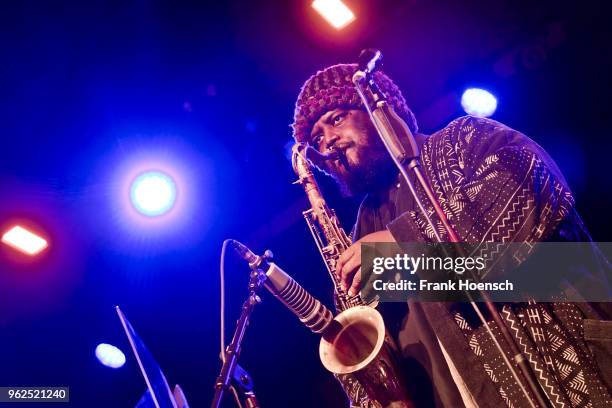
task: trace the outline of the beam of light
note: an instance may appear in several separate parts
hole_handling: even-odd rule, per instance
[[[16,225],[7,232],[3,234],[1,241],[6,244],[28,255],[33,256],[39,253],[49,245],[46,240],[39,236],[18,225]]]
[[[130,195],[133,205],[137,211],[147,216],[153,217],[165,214],[173,207],[176,199],[176,186],[173,180],[166,174],[159,171],[147,171],[136,178],[132,183],[130,191]]]
[[[123,366],[126,362],[126,358],[123,352],[118,348],[112,345],[104,343],[102,343],[97,346],[95,350],[95,354],[100,363],[107,367],[114,368],[119,368]]]
[[[466,113],[479,117],[490,117],[495,111],[497,107],[497,100],[491,93],[483,89],[475,88],[469,88],[463,94],[461,100],[461,104]]]
[[[314,0],[311,6],[326,20],[334,27],[339,30],[346,26],[355,19],[355,16],[351,10],[340,0]]]

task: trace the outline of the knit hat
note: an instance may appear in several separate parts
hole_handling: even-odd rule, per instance
[[[357,64],[338,64],[319,71],[308,79],[302,87],[296,103],[294,114],[293,131],[293,136],[297,142],[310,142],[310,133],[315,123],[323,114],[336,108],[361,109],[365,108],[352,82],[352,77],[358,68]],[[378,70],[374,75],[374,80],[386,97],[389,103],[400,117],[405,121],[412,132],[416,134],[417,128],[416,120],[399,89],[388,76]],[[373,108],[373,101],[368,94],[369,104]]]

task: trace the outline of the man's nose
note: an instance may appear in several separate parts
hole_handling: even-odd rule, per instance
[[[324,132],[324,137],[323,150],[328,150],[335,145],[335,143],[339,140],[340,136],[337,133],[335,129],[331,128],[329,129],[325,129]]]

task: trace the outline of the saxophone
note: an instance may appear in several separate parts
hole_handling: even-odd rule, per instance
[[[299,179],[294,183],[302,186],[308,198],[311,208],[303,212],[304,217],[326,266],[334,287],[334,297],[338,314],[334,319],[336,329],[326,331],[320,343],[319,353],[323,366],[335,375],[345,390],[353,406],[405,408],[414,406],[410,399],[397,366],[395,354],[397,349],[391,337],[387,334],[382,316],[377,310],[372,307],[365,305],[359,294],[351,297],[341,286],[335,271],[338,258],[353,242],[342,228],[334,210],[329,208],[323,198],[312,171],[312,166],[306,155],[313,148],[298,142],[292,149],[292,166]]]

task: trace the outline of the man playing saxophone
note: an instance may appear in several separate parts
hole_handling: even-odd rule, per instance
[[[420,147],[420,161],[446,216],[463,241],[484,242],[591,241],[574,207],[573,197],[562,174],[554,162],[542,148],[521,133],[493,120],[463,116],[429,136],[418,133],[417,122],[398,87],[383,72],[375,72],[374,79],[394,110],[406,123]],[[361,242],[432,242],[433,232],[421,215],[408,189],[375,130],[351,80],[358,66],[352,64],[338,64],[318,72],[305,82],[297,99],[293,125],[295,141],[308,144],[322,154],[335,153],[334,159],[316,163],[321,170],[332,177],[346,196],[363,197],[352,233],[353,244],[341,254],[336,267],[337,279],[351,297],[360,292]],[[447,308],[440,304],[411,301],[398,307],[380,306],[385,322],[400,348],[416,406],[457,407],[515,407],[532,406],[492,349],[486,336],[480,336],[482,330],[465,311]],[[546,362],[545,366],[536,366],[537,378],[552,406],[579,407],[611,406],[610,387],[612,379],[597,362],[582,338],[582,319],[597,321],[611,318],[604,311],[580,304],[558,302],[543,304],[503,304],[504,316],[526,329],[515,334],[525,353]],[[542,328],[545,341],[534,340],[532,327],[534,315],[546,323]]]

